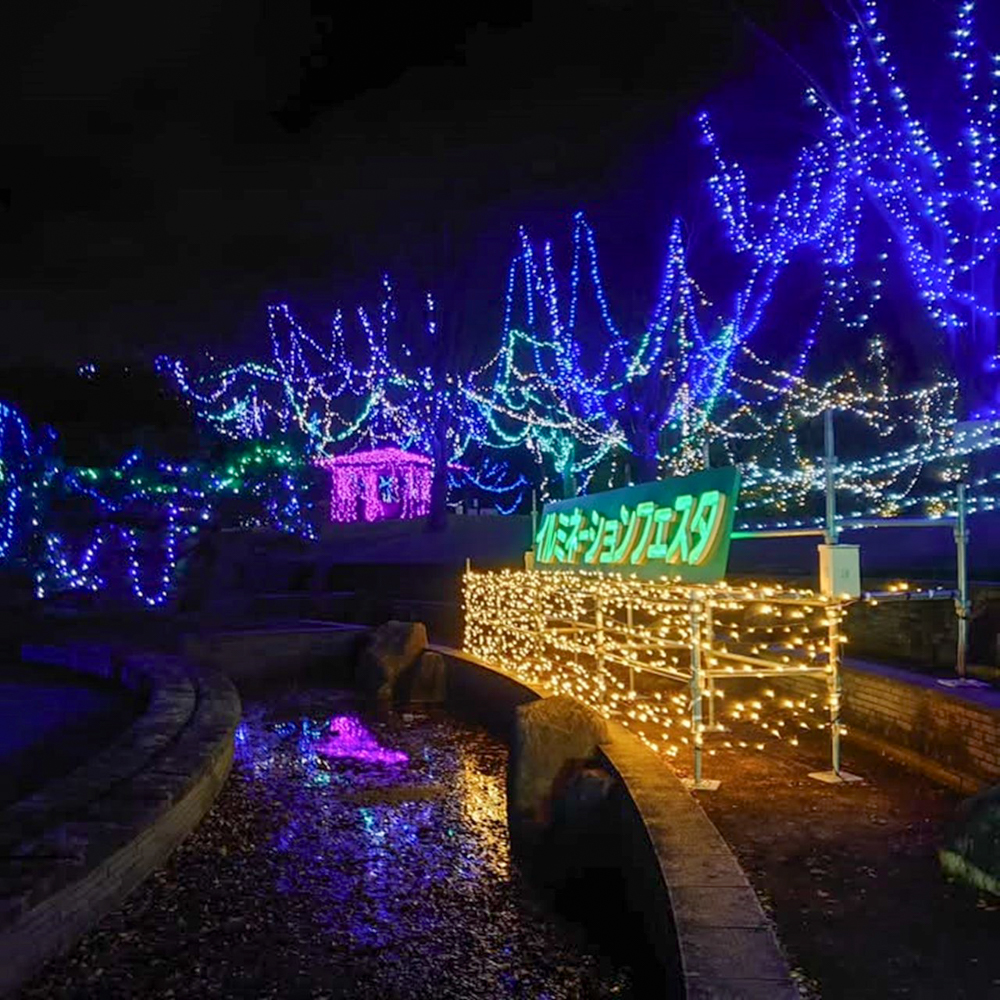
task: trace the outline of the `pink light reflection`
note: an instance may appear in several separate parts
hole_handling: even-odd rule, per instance
[[[330,736],[316,744],[315,750],[325,756],[336,758],[348,758],[375,764],[399,764],[408,762],[410,756],[402,751],[381,747],[371,732],[355,718],[347,716],[339,716],[331,719],[329,727]]]

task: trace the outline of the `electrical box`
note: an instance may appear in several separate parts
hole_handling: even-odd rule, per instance
[[[847,544],[827,545],[818,545],[820,590],[822,594],[829,596],[842,596],[859,597],[861,593],[860,566],[860,546]]]

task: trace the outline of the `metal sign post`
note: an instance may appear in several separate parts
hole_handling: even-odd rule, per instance
[[[824,414],[824,460],[825,482],[825,516],[826,544],[831,545],[837,544],[838,533],[836,520],[835,466],[836,462],[833,417],[832,409],[827,409]]]
[[[957,553],[957,594],[955,602],[957,621],[957,636],[956,667],[960,679],[966,680],[969,618],[969,609],[967,555],[968,532],[966,519],[967,511],[966,486],[959,483],[957,493],[957,519],[954,530]]]

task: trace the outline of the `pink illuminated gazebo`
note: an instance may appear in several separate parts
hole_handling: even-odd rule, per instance
[[[429,515],[433,464],[431,458],[394,448],[384,448],[319,459],[314,463],[331,474],[330,521],[345,523],[360,521],[373,522],[391,519],[412,519]]]

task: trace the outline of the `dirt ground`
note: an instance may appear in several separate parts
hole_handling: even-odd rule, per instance
[[[716,792],[697,792],[699,801],[737,855],[777,930],[807,997],[842,998],[1000,998],[1000,898],[981,895],[944,879],[935,855],[961,796],[877,754],[853,745],[849,733],[844,740],[843,768],[866,779],[859,785],[829,786],[808,778],[809,771],[829,769],[829,743],[819,731],[797,747],[773,740],[763,750],[720,750],[706,758],[705,777],[722,780]],[[678,770],[684,773],[687,760],[678,760]]]

